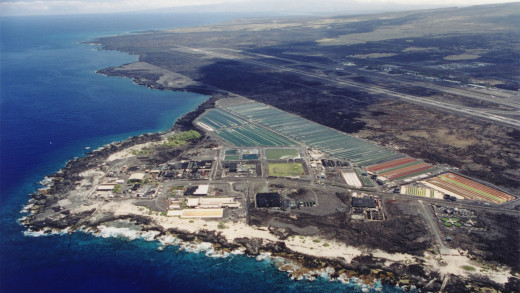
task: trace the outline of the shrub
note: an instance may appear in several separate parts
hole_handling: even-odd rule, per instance
[[[116,184],[113,190],[113,193],[117,193],[121,191],[122,187],[122,186],[121,184],[117,184],[117,186]]]
[[[217,228],[219,229],[223,229],[227,228],[227,227],[223,221],[220,221],[218,224]]]
[[[186,145],[188,141],[191,141],[200,138],[200,133],[194,130],[189,130],[191,131],[186,131],[175,134],[168,137],[167,136],[167,141],[163,144],[166,146],[170,146],[175,147],[182,146]]]

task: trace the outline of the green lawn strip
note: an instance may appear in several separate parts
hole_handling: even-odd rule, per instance
[[[225,156],[224,160],[229,161],[234,160],[238,160],[241,158],[237,155],[232,155],[228,156]]]
[[[408,185],[406,194],[416,196],[426,197],[427,190],[423,188],[411,186],[409,186]]]
[[[289,176],[299,176],[303,174],[304,174],[304,172],[303,167],[301,163],[273,163],[269,164],[269,175],[272,176],[284,177]]]
[[[266,155],[268,160],[278,160],[285,156],[290,156],[294,158],[295,158],[299,157],[299,153],[298,150],[294,149],[267,149],[266,151]]]
[[[407,188],[407,192],[405,192],[409,195],[417,195],[415,194],[416,188],[412,186],[408,186]]]
[[[355,169],[357,175],[359,179],[360,179],[364,186],[369,187],[373,187],[374,185],[374,184],[370,179],[368,176],[363,176],[361,171],[359,169]]]
[[[448,181],[462,188],[475,192],[488,198],[494,199],[495,200],[501,203],[505,201],[504,200],[483,191],[467,185],[452,179],[445,176],[442,179]]]
[[[167,137],[167,141],[163,143],[166,146],[173,146],[173,147],[186,145],[188,141],[191,141],[200,138],[200,133],[194,130],[189,130],[191,131],[186,131],[175,134],[172,135]]]

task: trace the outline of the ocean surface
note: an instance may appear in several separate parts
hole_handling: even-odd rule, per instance
[[[45,175],[56,172],[68,161],[102,145],[144,133],[168,130],[178,117],[193,109],[209,97],[191,93],[157,91],[133,84],[130,79],[102,76],[95,73],[96,69],[137,61],[137,56],[111,51],[100,51],[96,47],[79,43],[101,36],[129,33],[137,31],[207,24],[237,18],[232,14],[159,14],[155,15],[136,14],[132,15],[95,15],[42,17],[0,17],[0,239],[0,292],[259,292],[360,292],[359,288],[319,278],[313,281],[291,281],[285,272],[278,271],[271,260],[259,260],[242,255],[234,255],[223,258],[210,257],[204,252],[182,250],[177,246],[169,246],[163,251],[158,250],[160,243],[141,239],[131,240],[124,237],[103,238],[80,232],[71,234],[34,237],[24,235],[25,229],[16,222],[22,215],[20,211]],[[401,291],[391,287],[384,287],[384,292]]]

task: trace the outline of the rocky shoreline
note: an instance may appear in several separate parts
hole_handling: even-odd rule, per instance
[[[349,261],[344,258],[334,258],[320,257],[318,252],[314,255],[306,254],[290,249],[286,243],[287,235],[279,238],[281,232],[267,226],[268,231],[276,240],[259,237],[240,237],[230,240],[223,235],[222,231],[202,228],[196,231],[190,231],[179,228],[165,228],[152,217],[133,213],[125,215],[107,212],[98,214],[100,207],[95,205],[88,206],[79,212],[73,212],[58,207],[61,200],[66,200],[69,193],[78,187],[78,182],[82,180],[81,174],[101,166],[111,155],[132,147],[148,143],[158,143],[169,133],[195,129],[192,122],[206,110],[214,107],[217,100],[233,95],[204,84],[200,84],[181,76],[166,76],[172,72],[160,73],[169,78],[169,83],[160,82],[161,75],[153,72],[154,68],[142,71],[136,70],[118,70],[118,68],[108,68],[97,71],[101,75],[131,77],[135,83],[155,89],[188,91],[212,96],[194,110],[179,118],[171,129],[164,133],[145,134],[107,145],[66,163],[65,167],[54,174],[48,176],[45,187],[30,195],[31,198],[23,211],[30,214],[20,219],[20,223],[27,227],[29,233],[41,233],[46,234],[60,232],[72,233],[76,231],[85,231],[99,236],[101,226],[126,221],[138,227],[141,232],[153,232],[150,240],[159,241],[164,238],[173,237],[187,243],[210,243],[215,250],[224,253],[240,250],[250,256],[257,257],[265,254],[287,260],[277,265],[278,269],[288,272],[291,278],[300,279],[312,279],[325,274],[333,280],[348,282],[354,277],[360,285],[373,286],[378,279],[384,284],[395,286],[402,286],[403,289],[433,292],[441,291],[452,292],[473,292],[489,288],[506,292],[515,292],[519,282],[512,280],[504,286],[484,277],[470,279],[455,275],[443,276],[437,272],[425,269],[423,263],[411,263],[400,261],[393,261],[367,253],[355,257]],[[179,156],[183,150],[170,150],[163,155],[170,158]],[[187,145],[184,149],[193,147],[205,139],[204,133],[200,139]]]
[[[211,243],[213,248],[222,252],[230,252],[241,248],[247,255],[255,257],[266,253],[274,257],[281,257],[293,264],[282,263],[278,268],[287,272],[294,279],[315,278],[325,273],[333,280],[342,280],[346,282],[352,278],[356,278],[360,284],[371,285],[377,280],[389,285],[401,285],[405,289],[419,289],[429,291],[439,291],[443,285],[441,276],[435,272],[426,272],[421,265],[392,262],[367,254],[356,257],[349,262],[342,258],[333,259],[299,253],[288,248],[285,242],[252,237],[241,237],[230,241],[217,230],[188,231],[178,228],[164,228],[152,218],[138,214],[119,215],[107,213],[92,217],[98,211],[95,206],[73,213],[66,209],[56,208],[58,202],[67,198],[68,194],[77,187],[77,182],[81,180],[81,173],[101,165],[110,155],[136,145],[153,142],[158,142],[163,139],[164,133],[154,133],[130,138],[122,142],[109,144],[82,157],[69,161],[63,169],[48,177],[46,186],[34,193],[24,211],[31,214],[19,220],[32,232],[39,232],[45,234],[61,231],[69,233],[79,230],[87,231],[94,234],[99,233],[100,226],[121,221],[129,221],[138,227],[143,232],[154,232],[154,241],[166,236],[173,236],[185,242],[204,242]],[[470,292],[477,288],[489,287],[504,290],[501,286],[489,280],[471,280],[471,287],[467,287],[467,280],[451,274],[450,281],[444,289],[448,292]],[[183,131],[193,129],[192,121],[207,109],[213,107],[216,100],[224,97],[222,94],[210,98],[196,109],[180,118],[169,131]],[[204,137],[193,143],[186,148],[189,148],[200,142]],[[280,233],[269,228],[269,232],[275,235]],[[175,151],[174,157],[180,153]]]

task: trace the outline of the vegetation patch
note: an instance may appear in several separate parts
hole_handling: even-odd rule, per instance
[[[266,152],[266,156],[268,160],[269,160],[292,159],[300,157],[297,149],[267,149]]]
[[[143,148],[145,149],[137,150],[132,150],[132,154],[138,156],[143,156],[151,154],[151,149],[147,148]]]
[[[224,159],[224,160],[228,161],[233,160],[239,160],[240,158],[240,156],[236,155],[226,155]]]
[[[194,130],[189,130],[191,131],[186,131],[175,134],[168,137],[166,142],[164,144],[165,146],[169,146],[174,147],[184,146],[190,141],[200,138],[200,133]]]
[[[227,227],[223,221],[219,221],[217,228],[220,229],[226,229]]]
[[[235,149],[229,149],[231,150],[226,150],[225,153],[225,155],[238,155],[239,153],[239,151]]]
[[[282,177],[289,177],[300,176],[305,175],[302,163],[269,163],[269,176]]]
[[[122,185],[120,184],[118,184],[114,186],[113,193],[117,193],[121,191],[122,187]]]

